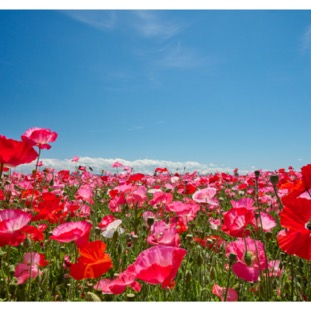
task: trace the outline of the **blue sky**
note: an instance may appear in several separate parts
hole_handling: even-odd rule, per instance
[[[74,156],[111,159],[169,161],[183,163],[188,161],[216,167],[239,168],[244,170],[261,169],[277,169],[291,165],[297,169],[310,162],[311,148],[310,140],[311,126],[311,11],[306,10],[96,10],[0,10],[0,99],[1,111],[0,134],[17,140],[29,127],[45,127],[57,132],[59,136],[49,151],[44,151],[42,157],[52,159],[70,159]]]

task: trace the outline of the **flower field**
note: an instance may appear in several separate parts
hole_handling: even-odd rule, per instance
[[[290,167],[272,172],[258,170],[249,174],[239,174],[238,168],[231,174],[221,172],[212,174],[180,173],[171,172],[166,168],[157,168],[152,175],[135,172],[117,162],[112,165],[110,173],[103,171],[101,175],[93,174],[92,168],[80,166],[78,156],[71,159],[78,165],[75,171],[63,170],[59,171],[41,166],[40,157],[42,150],[51,148],[50,144],[57,139],[57,134],[47,129],[31,128],[23,134],[20,141],[0,136],[0,301],[222,301],[311,301],[311,163],[297,171]],[[34,162],[32,174],[23,174],[9,169],[19,165]]]

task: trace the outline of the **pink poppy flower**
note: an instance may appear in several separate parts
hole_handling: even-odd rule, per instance
[[[256,224],[256,222],[253,210],[248,209],[243,207],[235,207],[224,213],[223,214],[223,222],[222,231],[234,237],[240,237],[249,236],[250,234],[250,230],[247,226]]]
[[[74,156],[71,160],[71,162],[77,162],[81,159],[77,156]]]
[[[254,200],[250,198],[244,198],[240,199],[236,201],[232,200],[230,201],[233,207],[239,208],[242,207],[249,209],[253,208]]]
[[[23,230],[31,220],[32,218],[31,214],[24,212],[20,210],[13,210],[7,209],[0,211],[0,247],[3,247],[5,245],[17,246],[21,244],[25,239],[26,235]]]
[[[49,129],[39,128],[35,127],[27,130],[25,132],[21,137],[22,141],[29,143],[32,146],[36,146],[40,149],[49,149],[52,147],[47,143],[54,142],[57,138],[58,134],[55,132],[53,132]]]
[[[226,250],[226,256],[229,257],[230,253],[237,254],[237,262],[232,265],[232,271],[240,278],[246,281],[253,282],[257,282],[259,277],[260,271],[264,270],[266,266],[265,256],[263,244],[261,241],[254,240],[248,237],[244,239],[240,238],[228,244]]]
[[[147,240],[148,244],[153,245],[164,245],[178,247],[180,246],[180,238],[175,227],[172,227],[165,223],[165,222],[161,220],[156,222],[151,226],[151,233],[148,235]]]
[[[153,197],[149,202],[149,204],[154,205],[160,205],[170,204],[173,200],[173,195],[170,193],[163,192],[161,191],[157,191],[159,192],[154,192]]]
[[[24,284],[27,279],[31,278],[35,279],[37,276],[42,274],[43,273],[39,270],[39,266],[44,267],[48,262],[44,260],[44,255],[38,253],[33,252],[29,253],[24,254],[24,263],[20,263],[16,266],[15,270],[14,275],[17,279],[17,284]]]
[[[217,205],[218,203],[213,199],[217,192],[216,188],[208,187],[209,188],[202,189],[198,191],[195,192],[192,197],[193,200],[199,203],[208,203],[212,205]]]
[[[173,202],[165,206],[166,211],[171,212],[175,212],[177,215],[190,214],[191,210],[192,212],[192,207],[190,204],[186,204],[180,201],[173,201]]]
[[[280,260],[272,260],[268,262],[268,266],[269,274],[270,277],[280,277],[282,274],[284,270],[284,268],[281,269],[280,266]]]
[[[134,205],[139,204],[140,207],[147,199],[147,194],[146,196],[147,191],[145,187],[143,186],[141,186],[136,189],[134,188],[132,192],[127,194],[125,197],[128,204]]]
[[[94,204],[94,202],[92,198],[93,194],[92,188],[88,185],[82,185],[78,190],[75,196],[76,199],[80,199],[90,204]]]
[[[38,153],[28,144],[24,142],[6,138],[5,136],[0,135],[0,171],[2,171],[3,167],[12,168],[22,164],[30,163],[38,157]]]
[[[218,284],[214,284],[212,289],[212,293],[219,297],[222,301],[224,301],[226,289],[225,287],[220,287]],[[233,289],[232,288],[228,288],[227,294],[226,301],[236,301],[238,300],[238,296],[237,292]]]
[[[187,252],[185,249],[175,247],[159,245],[150,248],[140,253],[133,264],[132,264],[127,268],[126,273],[134,274],[135,278],[151,284],[161,284],[163,289],[170,286],[178,271],[180,265],[183,259]]]
[[[123,165],[123,164],[117,161],[113,163],[112,166],[114,168],[122,167]]]
[[[52,235],[48,239],[59,241],[57,242],[64,243],[69,243],[73,241],[80,247],[81,246],[88,242],[92,225],[86,221],[79,221],[75,222],[69,222],[62,224],[58,226],[52,231]]]
[[[103,294],[121,294],[125,291],[128,286],[135,290],[136,292],[140,292],[141,288],[141,286],[135,279],[133,275],[129,274],[125,272],[119,274],[117,278],[113,280],[107,279],[101,279],[94,287],[94,289],[102,291]]]

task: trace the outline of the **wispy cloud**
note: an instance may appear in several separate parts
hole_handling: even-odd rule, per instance
[[[184,47],[179,41],[177,44],[168,46],[159,54],[160,57],[156,64],[166,67],[179,68],[192,68],[201,66],[207,63],[207,58],[201,56],[197,50],[193,48],[188,47]]]
[[[102,31],[105,31],[113,29],[115,27],[117,19],[114,11],[100,10],[70,10],[66,11],[60,11],[64,14],[75,20],[88,25],[94,28],[96,28]]]
[[[133,11],[135,18],[133,22],[133,26],[139,34],[143,36],[152,38],[157,37],[165,40],[171,38],[179,33],[184,27],[182,24],[171,20],[166,20],[160,17],[158,12],[150,11]]]
[[[302,37],[302,39],[301,50],[303,54],[306,54],[311,52],[311,25],[309,25],[306,29]]]
[[[196,171],[201,174],[217,172],[228,172],[232,173],[233,169],[228,167],[218,166],[215,164],[203,164],[196,162],[178,162],[162,160],[142,159],[131,161],[119,158],[109,159],[101,158],[81,157],[78,163],[74,163],[69,159],[62,160],[56,159],[41,159],[43,163],[44,167],[53,168],[57,171],[66,169],[71,170],[75,170],[80,165],[92,168],[94,173],[101,173],[103,170],[111,172],[115,172],[111,165],[116,161],[121,162],[125,166],[133,167],[134,172],[139,172],[147,174],[153,174],[156,167],[166,167],[171,172],[191,172]],[[14,171],[28,173],[32,171],[34,167],[34,164],[28,164],[24,165],[21,165],[15,168]]]

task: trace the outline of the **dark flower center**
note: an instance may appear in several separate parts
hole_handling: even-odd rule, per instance
[[[311,230],[311,219],[309,219],[309,221],[305,224],[305,228],[309,230]]]

